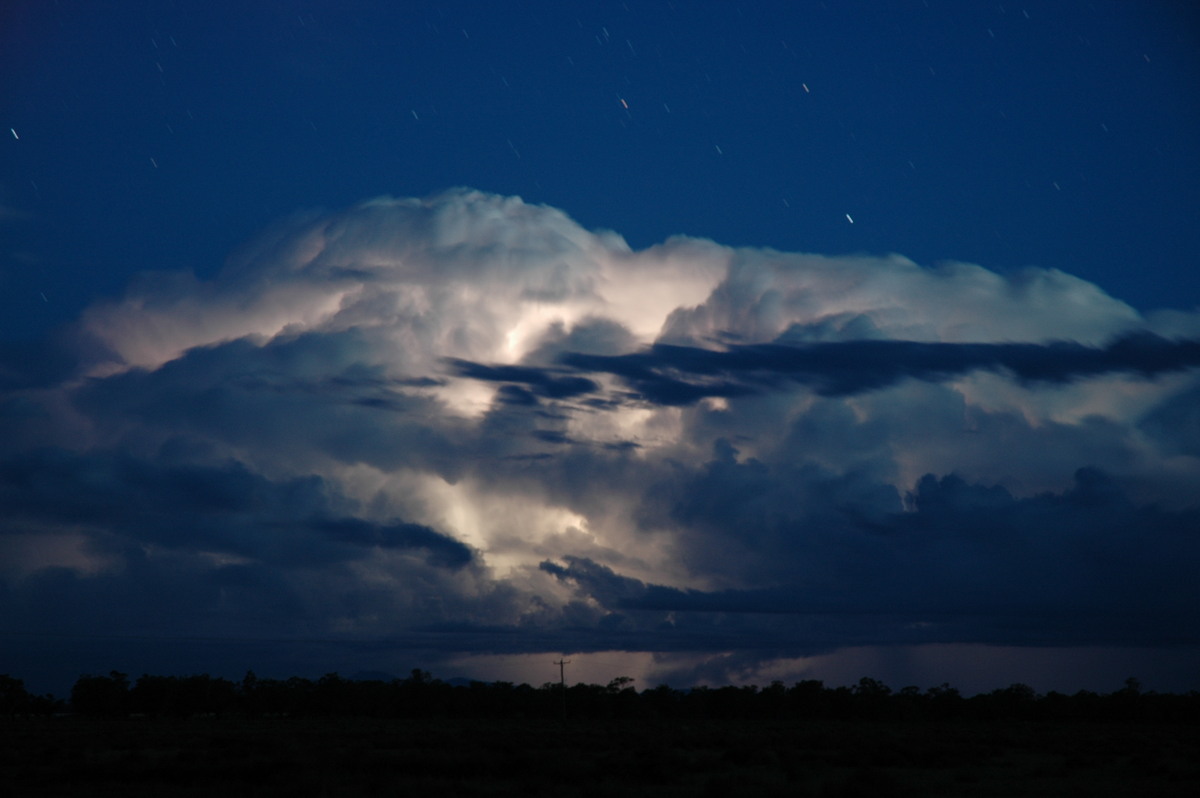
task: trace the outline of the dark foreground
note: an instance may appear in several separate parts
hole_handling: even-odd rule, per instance
[[[544,795],[549,796],[988,796],[1193,796],[1200,785],[1200,728],[1192,724],[936,721],[761,721],[599,720],[562,723],[542,720],[453,720],[226,718],[159,719],[62,717],[0,720],[0,795],[27,796],[430,796]]]

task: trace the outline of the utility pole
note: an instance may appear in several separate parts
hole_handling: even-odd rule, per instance
[[[562,700],[562,719],[564,723],[566,719],[566,698],[565,675],[565,664],[570,664],[569,660],[561,659],[553,663],[559,665],[560,669],[560,689]]]

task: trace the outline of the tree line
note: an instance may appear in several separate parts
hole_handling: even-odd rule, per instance
[[[574,718],[597,719],[638,718],[713,720],[797,719],[926,720],[1020,720],[1133,721],[1195,723],[1200,717],[1200,691],[1172,694],[1143,691],[1136,678],[1127,679],[1123,687],[1107,695],[1084,690],[1069,695],[1057,692],[1041,694],[1021,683],[966,698],[948,683],[924,690],[909,686],[896,691],[876,679],[864,678],[852,686],[827,687],[819,680],[800,681],[789,686],[777,681],[766,687],[742,686],[675,688],[663,685],[638,691],[629,677],[616,678],[606,685],[545,683],[540,687],[501,681],[445,682],[418,668],[402,679],[349,679],[332,672],[319,678],[262,679],[249,671],[240,682],[205,674],[186,676],[142,675],[133,683],[125,673],[79,676],[66,700],[30,694],[20,679],[0,674],[0,716],[71,714],[101,717],[185,717],[230,715],[256,717],[484,718]]]

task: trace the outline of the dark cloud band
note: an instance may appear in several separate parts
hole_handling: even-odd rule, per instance
[[[1200,366],[1200,340],[1170,340],[1144,332],[1119,338],[1105,348],[1091,347],[1072,342],[1032,343],[954,343],[875,340],[817,343],[800,345],[766,344],[732,346],[723,351],[676,345],[656,345],[643,352],[613,356],[567,353],[560,358],[563,364],[587,373],[606,373],[619,377],[647,400],[662,405],[687,405],[706,397],[731,397],[762,392],[783,381],[807,385],[824,396],[845,396],[887,387],[907,378],[935,382],[979,370],[1008,372],[1021,381],[1058,383],[1115,372],[1139,374],[1146,377]]]

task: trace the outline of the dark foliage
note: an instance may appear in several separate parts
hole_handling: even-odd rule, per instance
[[[9,716],[47,715],[63,710],[62,704],[51,695],[37,696],[29,693],[26,689],[22,680],[3,674],[0,678],[0,717]]]
[[[875,679],[863,678],[854,686],[826,687],[821,681],[807,680],[792,685],[701,687],[681,690],[662,685],[638,692],[627,677],[616,678],[604,686],[580,683],[564,688],[549,682],[538,688],[504,681],[449,684],[422,670],[413,670],[406,679],[353,680],[331,672],[316,680],[294,677],[284,680],[260,679],[251,671],[238,683],[205,674],[181,677],[142,675],[132,686],[127,675],[113,670],[106,676],[82,675],[71,689],[69,708],[77,714],[95,717],[145,716],[179,717],[234,715],[256,717],[465,718],[560,718],[562,714],[583,719],[800,720],[916,721],[925,720],[1032,721],[1116,721],[1195,723],[1200,717],[1200,692],[1165,694],[1143,691],[1136,679],[1129,678],[1123,687],[1106,695],[1083,690],[1071,695],[1054,692],[1039,696],[1029,685],[1017,684],[968,698],[946,684],[922,690],[912,685],[896,691]],[[50,714],[67,708],[52,696],[31,696],[20,679],[0,674],[0,716]]]
[[[448,683],[416,669],[405,679],[353,680],[331,673],[319,678],[260,679],[250,671],[239,683],[206,675],[175,677],[144,675],[131,685],[126,673],[81,676],[72,690],[69,708],[51,697],[30,696],[19,679],[0,675],[0,766],[14,795],[152,796],[317,794],[340,795],[468,795],[555,794],[605,796],[844,796],[1125,794],[1190,795],[1200,776],[1200,693],[1177,695],[1144,692],[1133,678],[1113,693],[1039,694],[1021,683],[966,699],[951,686],[893,689],[873,678],[830,689],[820,682],[680,690],[661,685],[638,692],[624,676],[601,686],[490,682]]]
[[[1029,721],[1118,721],[1194,723],[1200,718],[1200,692],[1169,694],[1143,691],[1136,679],[1129,678],[1123,687],[1106,695],[1083,690],[1071,695],[1055,692],[1040,695],[1027,685],[1017,684],[968,698],[946,683],[923,690],[912,685],[896,691],[875,679],[863,678],[855,686],[826,687],[821,681],[805,680],[792,685],[699,687],[683,690],[661,685],[638,692],[628,677],[618,677],[605,686],[578,683],[563,690],[556,682],[536,687],[508,682],[447,683],[422,670],[413,670],[407,679],[353,680],[332,672],[314,680],[294,676],[285,680],[259,679],[251,670],[239,683],[206,674],[180,677],[143,674],[132,686],[127,675],[113,670],[107,676],[82,675],[73,686],[68,703],[26,692],[22,679],[0,674],[0,716],[47,715],[67,711],[94,717],[146,716],[179,718],[200,716],[418,718],[560,718],[565,704],[568,717],[592,719],[807,720],[917,721],[924,720]]]
[[[73,709],[83,715],[110,717],[128,714],[131,710],[130,687],[127,675],[114,670],[107,676],[84,675],[79,678],[72,688],[70,702]]]

